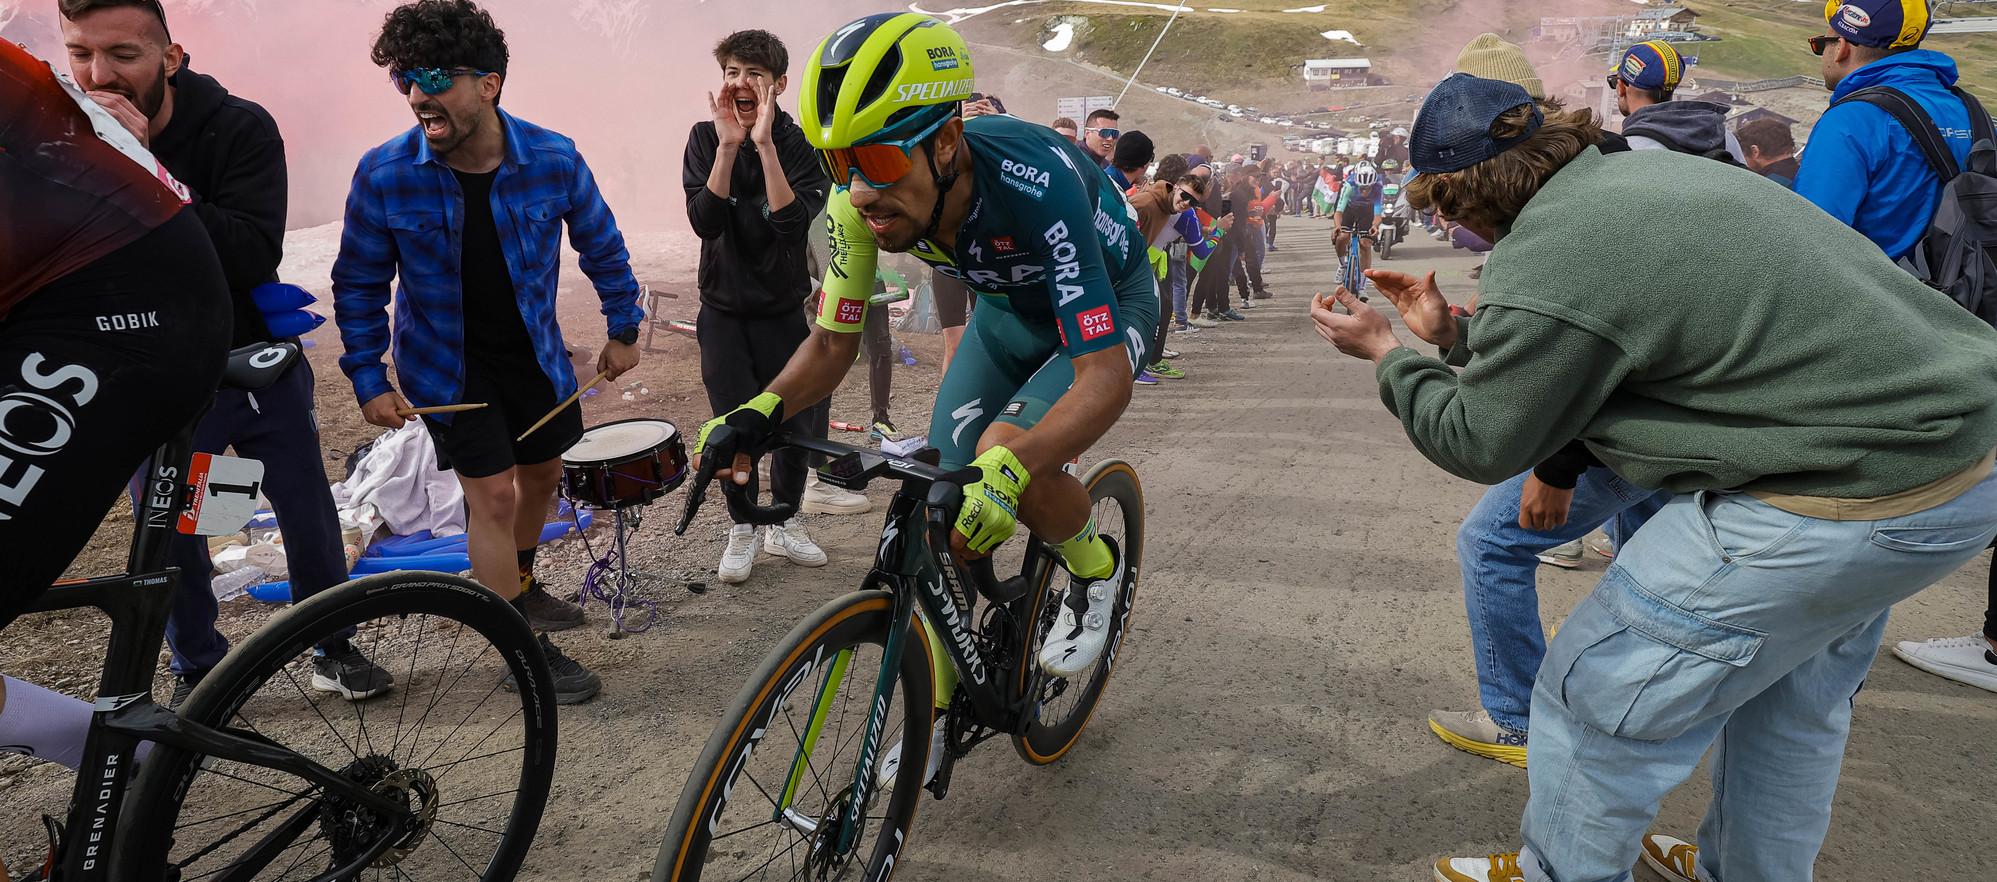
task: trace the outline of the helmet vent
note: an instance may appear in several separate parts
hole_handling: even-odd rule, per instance
[[[901,45],[898,41],[888,49],[874,69],[870,78],[862,90],[855,110],[869,107],[882,97],[901,69],[903,60]]]

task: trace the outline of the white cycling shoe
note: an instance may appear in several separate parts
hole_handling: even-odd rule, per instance
[[[1088,669],[1102,656],[1108,640],[1114,605],[1126,576],[1125,558],[1113,539],[1104,537],[1117,564],[1109,576],[1082,584],[1083,580],[1073,577],[1068,591],[1062,598],[1059,617],[1038,657],[1041,670],[1050,676],[1072,677]],[[1088,608],[1079,617],[1068,601],[1077,590],[1085,592]]]
[[[943,709],[939,708],[934,711],[937,715],[931,736],[927,763],[923,781],[925,785],[936,777],[939,771],[946,746],[947,732],[947,720]],[[884,790],[895,785],[900,769],[903,741],[897,741],[880,761],[877,770],[877,788]]]

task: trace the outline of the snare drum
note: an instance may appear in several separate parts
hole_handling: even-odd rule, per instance
[[[689,466],[684,443],[675,426],[668,421],[639,418],[613,422],[588,429],[574,446],[562,455],[564,494],[573,502],[599,509],[617,509],[647,504],[682,484]]]

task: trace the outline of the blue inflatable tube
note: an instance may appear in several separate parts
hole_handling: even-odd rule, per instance
[[[467,539],[464,535],[434,539],[426,532],[404,537],[396,537],[378,542],[355,565],[350,575],[356,577],[378,573],[406,570],[428,570],[446,572],[462,572],[470,569],[469,557],[463,551]],[[289,581],[258,584],[246,589],[249,596],[262,602],[285,603],[292,601]],[[546,524],[539,540],[545,543],[573,531],[575,525],[567,519]],[[593,523],[592,512],[585,510],[580,513],[581,524],[586,529]]]

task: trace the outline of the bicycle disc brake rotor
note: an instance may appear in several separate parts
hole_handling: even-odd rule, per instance
[[[410,829],[373,859],[370,866],[377,868],[395,865],[412,853],[433,824],[441,799],[435,780],[426,770],[397,768],[393,758],[371,756],[356,761],[341,771],[349,780],[366,784],[373,793],[387,797],[415,816]],[[321,811],[322,831],[332,846],[333,866],[343,866],[370,852],[385,837],[395,832],[400,819],[382,816],[367,807],[336,796],[325,796]]]
[[[812,835],[809,852],[806,857],[805,876],[823,882],[841,877],[842,873],[855,856],[865,832],[865,818],[860,819],[860,828],[853,831],[852,840],[854,848],[843,853],[838,852],[838,844],[845,829],[847,811],[851,804],[852,790],[850,784],[829,801]]]

